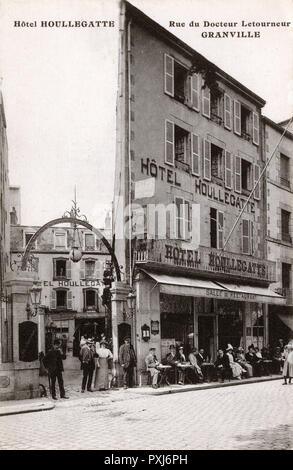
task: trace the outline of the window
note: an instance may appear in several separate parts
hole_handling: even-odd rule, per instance
[[[245,106],[241,105],[241,113],[240,117],[241,121],[241,137],[249,141],[251,140],[251,112]]]
[[[91,260],[85,260],[85,278],[93,278],[95,275],[95,261]]]
[[[64,232],[55,232],[55,249],[62,249],[66,248],[66,233]]]
[[[243,219],[242,224],[242,251],[244,254],[253,255],[254,253],[254,224],[253,222],[249,220]]]
[[[263,314],[262,310],[258,308],[257,304],[252,304],[252,311],[246,313],[246,346],[253,344],[261,350],[264,344],[263,342],[264,336],[264,323]]]
[[[84,292],[84,309],[85,311],[94,310],[98,310],[98,299],[97,292],[93,289],[85,289]]]
[[[25,248],[35,233],[33,232],[25,232],[24,235],[24,248]],[[36,242],[34,242],[33,246],[32,244],[32,249],[35,249],[36,247]]]
[[[254,143],[254,144],[259,145],[259,117],[258,113],[253,112],[244,105],[238,101],[234,99],[234,132],[243,138]],[[226,106],[228,106],[225,101],[225,114],[226,112]],[[226,113],[225,118],[226,120]]]
[[[211,176],[219,179],[223,179],[224,175],[224,155],[223,157],[224,152],[221,148],[213,144],[211,144]]]
[[[71,277],[71,267],[70,260],[67,260],[63,258],[59,259],[53,259],[53,278],[58,280],[59,279],[70,279]]]
[[[52,290],[51,295],[51,309],[54,310],[58,309],[61,310],[71,310],[72,308],[72,293],[70,290],[66,289],[59,288],[57,289]]]
[[[89,250],[88,251],[96,249],[95,248],[95,238],[94,234],[88,234],[86,233],[84,237],[85,243],[85,250]]]
[[[210,94],[211,120],[221,125],[223,121],[223,94],[220,92],[211,91]]]
[[[282,263],[282,288],[285,289],[290,289],[291,284],[290,279],[291,281],[291,264],[286,263]]]
[[[282,241],[289,242],[287,243],[292,243],[292,241],[290,233],[290,219],[291,213],[287,211],[283,210],[281,210],[281,237]]]
[[[166,163],[174,166],[175,164],[185,171],[189,172],[191,158],[190,157],[191,150],[190,137],[190,133],[184,129],[176,125],[171,121],[165,121],[165,159]],[[193,148],[199,153],[199,142],[197,142],[197,150],[195,144]]]
[[[280,183],[285,186],[289,188],[290,188],[290,161],[288,157],[282,154],[280,154]]]
[[[214,208],[210,208],[210,242],[211,248],[222,249],[224,244],[224,214]]]
[[[252,188],[252,164],[249,162],[243,159],[241,159],[241,181],[242,191],[247,191],[249,192]]]
[[[182,198],[175,198],[176,213],[175,218],[175,231],[177,239],[187,239],[190,237],[191,229],[191,210],[190,203]]]
[[[165,54],[165,93],[166,93],[181,102],[184,103],[186,99],[186,95],[187,81],[188,72],[187,68],[182,65],[169,55]]]

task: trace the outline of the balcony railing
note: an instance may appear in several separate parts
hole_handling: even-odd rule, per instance
[[[201,246],[196,250],[189,249],[181,246],[180,242],[172,240],[137,240],[134,255],[134,262],[139,263],[146,262],[187,268],[195,272],[201,273],[210,273],[226,275],[227,279],[232,278],[237,278],[261,280],[271,283],[276,281],[276,276],[275,263],[273,262],[246,255],[217,250],[210,248]]]
[[[282,241],[289,243],[292,243],[292,238],[290,234],[286,232],[284,232],[286,233],[282,232],[281,237]]]
[[[288,188],[290,188],[290,180],[284,177],[280,177],[280,181],[281,185],[286,186]]]

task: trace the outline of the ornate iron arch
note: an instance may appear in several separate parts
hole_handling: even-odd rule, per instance
[[[21,269],[25,271],[30,251],[32,246],[41,233],[42,233],[47,229],[55,225],[67,223],[70,223],[83,226],[95,233],[98,238],[106,247],[111,257],[115,269],[117,281],[121,281],[120,267],[118,262],[114,251],[108,240],[104,237],[100,231],[86,221],[72,217],[62,217],[50,221],[45,224],[32,236],[27,245],[22,259]]]

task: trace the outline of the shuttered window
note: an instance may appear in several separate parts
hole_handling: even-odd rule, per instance
[[[225,152],[225,184],[226,188],[231,189],[232,189],[232,155],[230,152],[226,151]]]
[[[253,143],[257,145],[259,145],[259,116],[257,113],[253,113]]]
[[[222,249],[223,248],[224,240],[224,216],[223,212],[218,211],[217,229],[218,233],[218,249]]]
[[[171,165],[174,165],[175,153],[175,141],[174,143],[175,138],[174,131],[174,123],[170,121],[166,120],[165,123],[165,162]]]
[[[210,91],[208,87],[206,87],[202,89],[202,114],[207,117],[210,118]]]
[[[242,222],[242,252],[245,254],[250,254],[250,245],[249,241],[250,237],[249,228],[249,221],[244,219]]]
[[[175,198],[176,213],[175,218],[175,228],[176,238],[181,239],[186,239],[190,237],[191,229],[191,207],[190,202],[185,200],[182,198]]]
[[[199,87],[199,75],[197,74],[193,74],[191,77],[191,82],[190,80],[191,86],[191,100],[192,108],[199,112],[200,108],[200,104]]]
[[[231,130],[232,126],[232,101],[230,96],[226,94],[224,96],[224,125],[227,129]]]
[[[205,140],[204,141],[204,178],[207,180],[211,180],[211,144],[209,141]]]
[[[241,107],[240,102],[239,102],[236,100],[234,100],[234,132],[239,135],[241,135]]]
[[[165,80],[164,87],[165,93],[166,93],[173,97],[174,95],[174,59],[170,56],[166,54],[164,54],[164,72]]]
[[[197,176],[200,176],[200,139],[198,135],[194,134],[192,134],[192,143],[191,147],[192,151],[192,173]]]
[[[260,174],[260,169],[259,165],[255,164],[254,167],[254,184],[258,181]],[[254,192],[254,199],[259,200],[260,198],[260,181],[256,188]]]
[[[218,211],[214,208],[210,207],[210,242],[211,248],[220,249],[222,249],[224,244],[224,216],[223,212],[219,211]]]
[[[72,310],[73,308],[72,292],[69,290],[67,293],[67,309]]]
[[[241,191],[241,159],[239,156],[235,156],[235,188],[234,186],[235,191],[240,193]]]

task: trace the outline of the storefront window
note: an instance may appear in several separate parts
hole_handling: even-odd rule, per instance
[[[227,348],[227,344],[230,344],[234,347],[243,347],[244,343],[243,338],[243,312],[244,306],[243,302],[219,300],[217,304],[218,322],[218,347],[225,350]]]
[[[257,304],[251,304],[251,311],[247,313],[246,318],[246,343],[247,347],[252,344],[262,350],[264,343],[264,324],[262,308]]]

